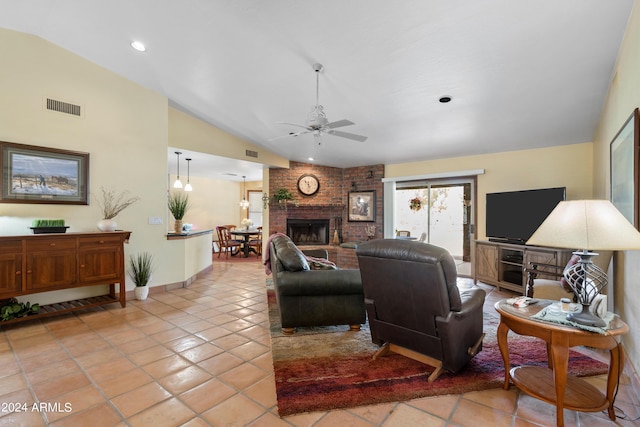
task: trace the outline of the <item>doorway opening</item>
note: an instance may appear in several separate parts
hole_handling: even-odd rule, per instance
[[[458,275],[470,277],[472,273],[471,258],[471,243],[474,232],[474,179],[462,179],[460,180],[428,180],[409,182],[396,182],[396,188],[394,212],[395,222],[395,231],[409,232],[411,237],[421,241],[445,248],[451,253],[456,263]]]

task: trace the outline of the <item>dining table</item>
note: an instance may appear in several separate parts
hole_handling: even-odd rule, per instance
[[[251,236],[256,236],[260,234],[260,230],[256,229],[235,229],[230,231],[231,235],[243,238],[243,254],[246,259],[249,255],[249,252],[255,252],[255,249],[249,246],[249,243]]]

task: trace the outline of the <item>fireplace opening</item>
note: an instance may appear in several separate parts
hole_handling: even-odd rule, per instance
[[[328,219],[287,219],[287,234],[296,245],[324,245],[329,244],[330,220]]]

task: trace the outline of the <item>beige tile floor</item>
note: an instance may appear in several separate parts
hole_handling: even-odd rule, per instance
[[[215,258],[213,271],[187,288],[153,295],[146,301],[132,301],[123,309],[115,305],[82,313],[5,326],[0,332],[0,426],[295,426],[304,427],[355,426],[403,426],[546,426],[555,424],[555,409],[512,388],[420,399],[402,403],[394,403],[278,418],[270,349],[264,273],[259,262],[232,263]],[[639,425],[631,421],[610,421],[601,413],[584,414],[566,410],[565,417],[567,426]],[[640,416],[640,407],[629,386],[623,385],[615,404],[632,418]],[[488,286],[487,310],[491,310],[495,301],[505,296]],[[590,379],[596,386],[603,387],[603,377]],[[39,412],[33,403],[44,405]]]

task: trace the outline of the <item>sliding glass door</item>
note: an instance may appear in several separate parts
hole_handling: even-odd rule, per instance
[[[473,193],[472,188],[473,181],[450,181],[441,181],[398,182],[396,186],[395,203],[395,231],[404,234],[409,234],[412,238],[445,248],[452,254],[458,266],[458,275],[471,276],[470,260],[471,242],[473,229],[472,200]]]

